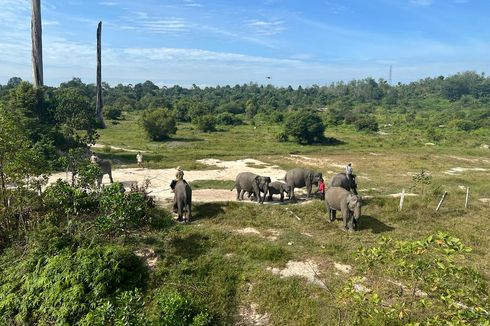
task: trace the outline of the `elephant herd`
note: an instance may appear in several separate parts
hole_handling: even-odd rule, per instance
[[[323,181],[322,173],[300,168],[295,168],[287,172],[284,178],[285,182],[277,181],[272,182],[270,177],[257,175],[250,172],[245,172],[239,173],[236,177],[234,186],[231,190],[236,189],[237,193],[237,200],[243,200],[244,194],[248,192],[248,197],[255,196],[258,203],[263,203],[267,197],[269,201],[272,201],[272,196],[279,194],[282,202],[284,199],[284,194],[288,194],[288,199],[294,198],[294,189],[306,187],[306,195],[308,199],[311,195],[312,185],[318,185],[320,181]],[[343,218],[343,227],[348,231],[352,232],[356,227],[361,214],[361,198],[357,192],[357,183],[355,175],[348,175],[345,173],[339,173],[332,177],[329,182],[324,201],[328,214],[328,220],[331,222],[336,219],[336,211],[341,211]]]
[[[322,173],[300,168],[287,171],[283,181],[276,181],[272,182],[271,178],[267,176],[260,176],[250,172],[241,172],[236,177],[234,186],[231,190],[236,189],[237,195],[237,200],[243,200],[246,192],[248,197],[255,196],[257,203],[264,203],[265,200],[272,201],[274,195],[279,195],[282,203],[286,194],[290,200],[295,197],[293,189],[306,187],[306,196],[308,199],[311,195],[313,185],[318,185],[323,179]],[[361,208],[362,204],[361,199],[357,192],[357,180],[355,175],[349,176],[345,173],[340,173],[333,176],[328,183],[328,187],[325,192],[324,201],[328,216],[328,221],[333,222],[336,218],[336,211],[342,211],[343,227],[348,231],[354,231],[361,215]],[[190,222],[191,216],[191,211],[192,191],[189,185],[184,180],[180,180],[171,187],[175,191],[174,206],[178,215],[179,221]],[[97,163],[101,169],[101,174],[97,179],[98,186],[100,186],[103,174],[108,174],[112,184],[112,171],[111,162],[104,160],[97,161]]]

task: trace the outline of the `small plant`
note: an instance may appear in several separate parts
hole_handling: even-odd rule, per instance
[[[467,266],[464,260],[464,255],[472,250],[458,239],[442,231],[418,241],[396,241],[389,238],[381,238],[377,247],[363,248],[358,251],[356,259],[362,274],[350,280],[344,289],[342,302],[355,311],[353,324],[430,325],[450,324],[455,325],[487,325],[490,317],[490,303],[486,282],[480,273]],[[376,278],[380,278],[376,284],[363,285]]]
[[[211,115],[207,114],[207,115],[197,117],[193,119],[193,122],[199,130],[205,132],[209,132],[216,131],[216,127],[217,121],[213,115]]]

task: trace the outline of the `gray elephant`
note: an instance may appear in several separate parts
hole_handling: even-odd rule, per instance
[[[342,211],[343,219],[343,225],[346,230],[352,232],[357,225],[357,223],[361,215],[361,197],[352,193],[345,189],[340,187],[329,187],[325,193],[325,206],[329,215],[329,221],[331,222],[335,220],[336,216],[336,211],[338,210]]]
[[[250,194],[254,193],[257,198],[257,202],[263,203],[267,194],[269,190],[269,185],[271,181],[270,177],[260,176],[250,172],[242,172],[237,175],[234,186],[231,190],[236,188],[237,192],[237,200],[243,200],[244,193],[247,192]],[[264,196],[259,195],[263,191]]]
[[[269,194],[268,199],[269,201],[273,201],[273,195],[280,194],[280,201],[282,202],[284,199],[284,193],[288,194],[288,199],[290,199],[291,195],[291,187],[285,183],[277,181],[276,181],[269,184]]]
[[[331,178],[328,185],[330,187],[340,187],[352,192],[357,195],[357,180],[356,175],[351,175],[350,179],[346,174],[347,173],[338,173]]]
[[[174,207],[176,207],[178,216],[178,221],[183,221],[187,223],[190,223],[192,216],[192,189],[186,181],[182,180],[178,180],[175,184],[174,191]]]
[[[309,198],[311,194],[312,186],[313,184],[317,185],[322,178],[322,173],[316,172],[309,170],[301,168],[295,168],[287,172],[285,176],[285,180],[287,184],[291,189],[290,191],[291,193],[290,197],[294,199],[294,188],[301,188],[306,186],[307,190],[307,198]]]
[[[102,183],[103,176],[106,174],[108,174],[111,183],[113,183],[112,172],[112,165],[110,161],[106,160],[98,160],[96,163],[99,167],[101,171],[101,172],[97,177],[97,186],[100,187]]]

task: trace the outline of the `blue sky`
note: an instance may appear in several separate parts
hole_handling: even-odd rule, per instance
[[[341,80],[346,81],[368,77],[388,79],[389,67],[393,66],[392,82],[408,82],[427,77],[452,74],[469,70],[488,73],[490,61],[490,30],[486,22],[490,11],[490,0],[302,0],[248,0],[236,1],[214,0],[42,0],[44,72],[45,83],[52,86],[79,76],[86,84],[95,82],[95,34],[98,21],[103,21],[103,79],[113,85],[120,83],[135,83],[151,80],[159,85],[208,86],[254,82],[281,86],[322,85]],[[0,0],[0,84],[5,84],[10,77],[17,76],[31,81],[30,40],[30,0]]]

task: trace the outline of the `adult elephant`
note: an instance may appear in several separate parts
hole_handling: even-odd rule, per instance
[[[309,170],[301,168],[295,168],[287,172],[285,176],[285,180],[287,184],[291,189],[290,191],[291,193],[290,197],[294,199],[294,188],[301,188],[306,186],[307,190],[307,198],[309,198],[311,194],[312,186],[313,184],[317,185],[322,178],[322,173],[316,172]]]
[[[361,197],[352,193],[345,189],[340,187],[329,187],[325,193],[325,206],[327,210],[329,217],[330,223],[336,219],[336,211],[339,210],[342,212],[343,218],[343,227],[348,231],[352,232],[357,225],[357,223],[361,215]]]
[[[285,192],[288,196],[289,200],[291,196],[291,187],[285,183],[277,181],[276,181],[269,184],[269,193],[268,200],[271,201],[273,200],[272,196],[276,194],[280,194],[280,201],[282,202],[284,199],[284,194]]]
[[[177,209],[178,221],[183,221],[186,223],[190,223],[192,216],[192,189],[186,181],[182,180],[178,180],[175,184],[174,191],[174,205]]]
[[[340,187],[345,189],[348,191],[352,191],[355,195],[359,194],[357,192],[357,180],[356,175],[351,175],[351,177],[347,176],[348,175],[344,172],[345,173],[339,173],[333,176],[329,181],[328,187]]]
[[[102,183],[103,176],[106,174],[108,174],[111,183],[113,183],[112,172],[112,165],[110,161],[106,160],[98,160],[96,163],[99,167],[101,171],[99,175],[97,177],[97,186],[100,187]]]
[[[249,194],[254,193],[256,194],[258,203],[263,203],[267,194],[269,190],[269,185],[271,181],[270,177],[260,176],[250,172],[242,172],[237,175],[236,178],[234,187],[230,190],[233,190],[235,187],[237,191],[237,200],[243,200],[244,193],[248,192]],[[262,192],[265,193],[263,197],[259,194]]]

